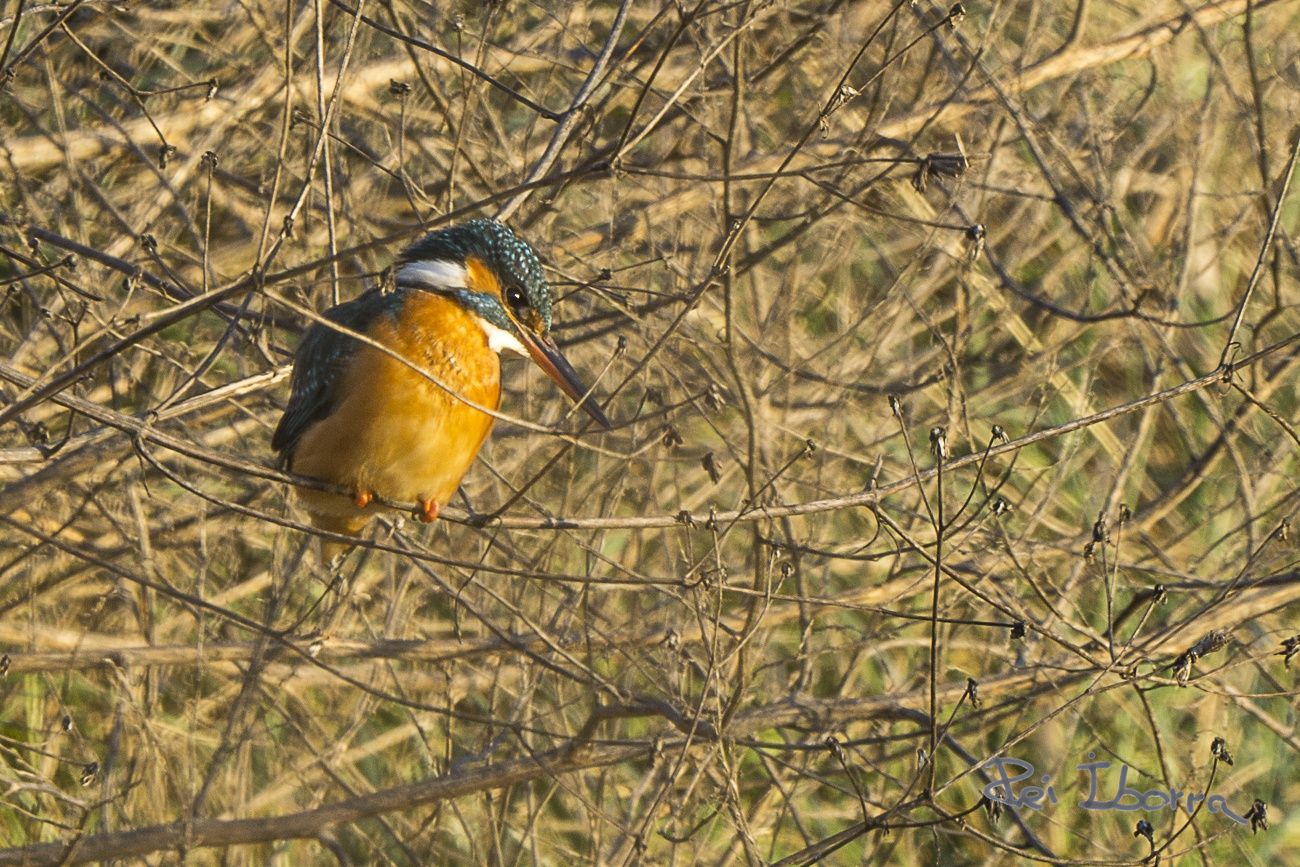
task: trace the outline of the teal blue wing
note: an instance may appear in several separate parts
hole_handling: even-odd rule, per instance
[[[328,416],[336,406],[338,384],[361,343],[355,339],[318,321],[308,329],[295,354],[289,402],[271,440],[271,447],[280,453],[283,465],[288,465],[297,442],[312,423]],[[384,294],[375,289],[357,298],[332,308],[322,315],[325,319],[351,331],[366,334],[378,317],[395,313],[401,305],[403,292]]]

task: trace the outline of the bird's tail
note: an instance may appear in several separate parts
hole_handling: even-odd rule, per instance
[[[346,516],[326,513],[313,513],[311,516],[313,524],[319,529],[334,533],[353,536],[358,536],[371,517],[367,515]],[[327,564],[333,562],[335,558],[351,550],[354,545],[344,542],[324,538],[320,540],[322,561]]]

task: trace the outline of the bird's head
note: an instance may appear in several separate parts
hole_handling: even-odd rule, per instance
[[[551,337],[552,297],[537,257],[531,247],[500,222],[489,219],[477,219],[429,234],[406,249],[400,256],[395,271],[398,286],[450,294],[477,317],[494,351],[508,350],[531,357],[560,387],[603,427],[611,427],[608,419],[587,390]]]

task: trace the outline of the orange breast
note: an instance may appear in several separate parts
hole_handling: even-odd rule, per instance
[[[307,428],[294,451],[291,471],[387,498],[407,502],[432,499],[442,506],[452,496],[492,427],[493,418],[465,401],[494,410],[500,405],[500,364],[475,316],[445,296],[414,290],[397,315],[381,317],[367,335],[435,378],[445,389],[402,362],[370,346],[359,348],[339,383],[333,412]],[[301,488],[300,495],[309,511],[336,527],[358,529],[365,520],[350,498]]]

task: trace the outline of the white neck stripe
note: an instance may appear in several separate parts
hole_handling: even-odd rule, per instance
[[[462,264],[448,260],[433,260],[409,262],[397,270],[396,279],[398,283],[432,290],[447,289],[467,289],[467,272]]]

